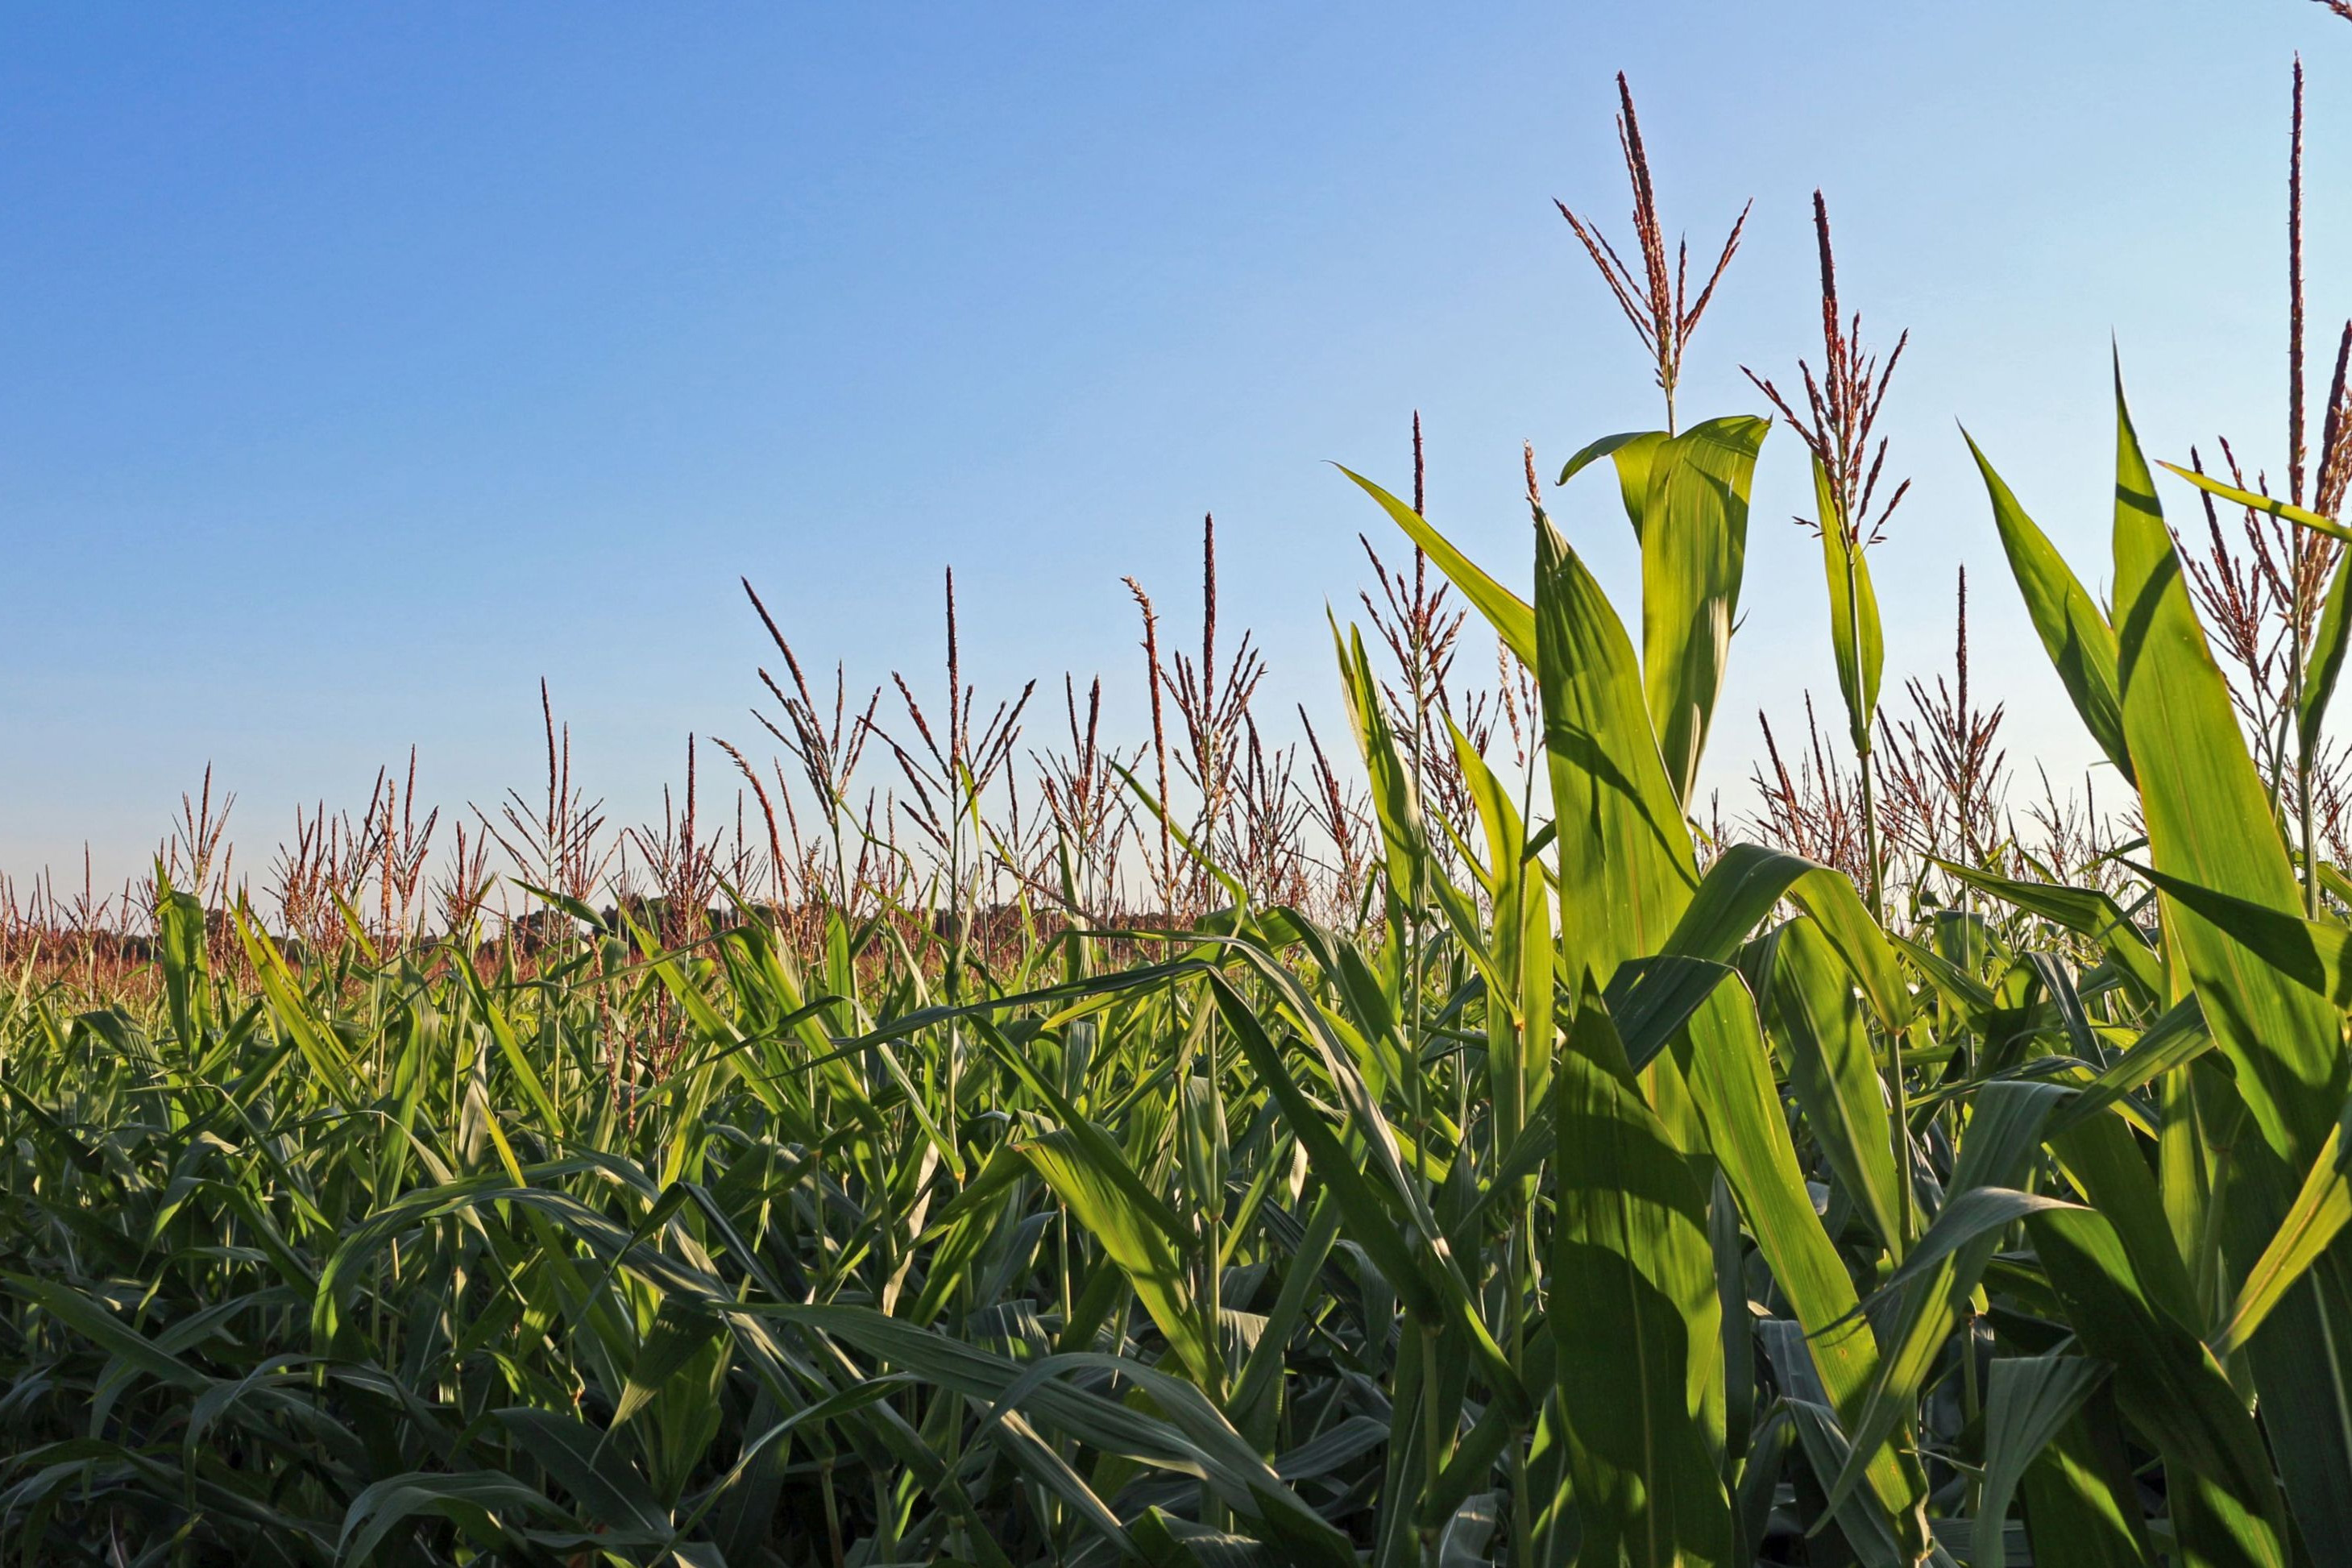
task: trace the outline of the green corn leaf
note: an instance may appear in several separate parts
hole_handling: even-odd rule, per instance
[[[541,1409],[513,1407],[496,1411],[495,1417],[519,1446],[570,1494],[584,1517],[607,1529],[644,1539],[663,1539],[670,1533],[670,1519],[641,1476],[611,1451],[602,1451],[595,1434],[574,1417]]]
[[[2084,1406],[2065,1422],[2026,1466],[2021,1486],[2026,1507],[2026,1532],[2035,1562],[2084,1568],[2154,1568],[2161,1560],[2150,1538],[2128,1451],[2107,1390],[2093,1390]]]
[[[1377,1111],[1361,1079],[1321,1029],[1310,1026],[1320,1018],[1300,991],[1297,979],[1268,955],[1250,952],[1260,976],[1283,997],[1283,1011],[1297,1024],[1307,1025],[1320,1061],[1339,1089],[1349,1122],[1369,1152],[1378,1187],[1290,1074],[1264,1024],[1225,976],[1212,973],[1208,983],[1221,1015],[1255,1072],[1280,1103],[1289,1130],[1307,1151],[1310,1166],[1340,1204],[1348,1235],[1378,1264],[1407,1305],[1426,1322],[1452,1326],[1493,1386],[1497,1403],[1522,1418],[1532,1412],[1527,1391],[1486,1324],[1460,1267],[1443,1251],[1442,1232],[1415,1184],[1403,1171],[1393,1132]]]
[[[2006,1568],[2003,1535],[2007,1508],[2028,1468],[2097,1390],[2113,1370],[2105,1363],[2078,1354],[2003,1358],[1994,1361],[1990,1371],[1985,1415],[1985,1471],[1971,1531],[1970,1568]]]
[[[2201,1010],[2192,995],[2166,1010],[2119,1058],[2095,1077],[2082,1092],[2053,1118],[2052,1131],[2056,1133],[2100,1113],[2163,1074],[2184,1066],[2212,1047],[2211,1036],[2205,1028]]]
[[[1906,1242],[1900,1233],[1894,1125],[1865,1023],[1843,968],[1811,920],[1800,918],[1779,929],[1770,993],[1772,1015],[1788,1056],[1790,1087],[1822,1152],[1856,1206],[1885,1244],[1899,1256]]]
[[[681,1536],[693,1531],[711,1510],[725,1501],[740,1501],[743,1493],[737,1491],[748,1476],[755,1474],[766,1451],[791,1437],[798,1429],[856,1412],[915,1381],[909,1373],[893,1373],[860,1381],[799,1409],[767,1427],[745,1443],[730,1468],[682,1521],[678,1532]]]
[[[1459,1442],[1438,1481],[1424,1494],[1417,1522],[1424,1529],[1437,1526],[1491,1478],[1497,1462],[1526,1424],[1494,1401],[1480,1415],[1470,1432]],[[1556,1385],[1557,1344],[1549,1333],[1535,1332],[1521,1351],[1520,1365],[1528,1387],[1539,1404],[1545,1400]]]
[[[1310,1165],[1341,1208],[1347,1237],[1364,1249],[1390,1283],[1414,1310],[1432,1318],[1441,1313],[1440,1298],[1399,1233],[1396,1217],[1364,1175],[1360,1163],[1349,1152],[1326,1116],[1292,1079],[1272,1040],[1243,998],[1220,981],[1213,981],[1218,1002],[1251,1068],[1282,1107],[1291,1132],[1308,1151]]]
[[[1727,1563],[1732,1547],[1729,1500],[1717,1468],[1726,1419],[1718,1320],[1703,1193],[1636,1085],[1597,992],[1586,990],[1555,1073],[1557,1218],[1552,1257],[1553,1308],[1549,1320],[1559,1351],[1559,1384],[1570,1429],[1570,1464],[1588,1552],[1605,1541],[1634,1568]]]
[[[156,910],[160,957],[164,974],[167,1006],[177,1038],[191,1052],[202,1049],[209,1021],[210,1001],[206,912],[196,895],[173,889],[160,859],[155,865]]]
[[[2016,880],[1997,876],[1959,863],[1938,859],[1933,864],[1954,879],[2100,943],[2111,961],[2130,978],[2147,1001],[2159,1000],[2164,993],[2160,958],[2139,929],[2109,895],[2096,889]]]
[[[2333,1168],[2340,1158],[2341,1138],[2302,1181],[2261,1141],[2239,1131],[2212,1201],[2226,1277],[2245,1280],[2240,1293],[2269,1297],[2270,1304],[2232,1367],[2249,1369],[2281,1484],[2311,1562],[2337,1562],[2352,1554],[2352,1497],[2342,1479],[2352,1472],[2352,1376],[2328,1347],[2352,1343],[2352,1246],[2341,1233],[2293,1279],[2273,1289],[2264,1283],[2294,1269],[2313,1229],[2332,1226],[2339,1204]],[[2200,1117],[2221,1138],[2243,1126],[2238,1097],[2219,1073],[2199,1074]]]
[[[2002,1231],[2026,1215],[2063,1205],[2061,1201],[2018,1191],[2013,1187],[2040,1147],[2041,1130],[2056,1103],[2070,1092],[2056,1085],[2001,1081],[1979,1088],[1942,1210],[1880,1291],[1901,1293],[1901,1306],[1891,1332],[1882,1336],[1884,1353],[1880,1378],[1862,1413],[1846,1424],[1857,1453],[1874,1450],[1912,1416],[1924,1384],[1949,1337],[1959,1301],[1975,1290]],[[1852,1458],[1828,1490],[1833,1510],[1861,1479],[1860,1464]]]
[[[2306,771],[2317,761],[2326,714],[2339,679],[2348,646],[2352,646],[2352,553],[2347,553],[2339,562],[2326,595],[2323,609],[2307,652],[2304,684],[2296,699],[2299,756]]]
[[[2024,511],[1974,441],[1963,432],[1986,483],[2002,544],[2034,628],[2092,738],[2129,783],[2135,767],[2125,737],[2116,632],[2060,553]]]
[[[611,1422],[611,1430],[617,1430],[636,1415],[657,1396],[669,1381],[724,1331],[721,1322],[713,1315],[681,1296],[666,1298],[640,1347]]]
[[[1457,764],[1484,828],[1492,879],[1493,935],[1491,966],[1495,986],[1510,1016],[1503,1027],[1489,1031],[1503,1149],[1507,1154],[1546,1088],[1550,1066],[1554,990],[1554,955],[1549,900],[1539,866],[1533,871],[1524,823],[1507,789],[1472,742],[1448,719]]]
[[[2167,461],[2158,465],[2218,499],[2340,540],[2352,541],[2352,526],[2280,499],[2244,489],[2204,474]]]
[[[1727,661],[1742,585],[1750,485],[1757,455],[1769,423],[1748,416],[1709,420],[1665,441],[1653,454],[1642,526],[1643,690],[1651,722],[1676,802],[1691,802]]]
[[[1914,1415],[1923,1387],[1944,1352],[1957,1313],[1954,1302],[1975,1289],[2001,1232],[2022,1218],[2049,1210],[2081,1207],[2057,1199],[1999,1187],[1979,1186],[1949,1202],[1887,1289],[1902,1290],[1901,1309],[1882,1360],[1880,1379],[1850,1431],[1853,1443],[1876,1446],[1888,1440]],[[1852,1457],[1827,1489],[1830,1510],[1838,1510],[1862,1479],[1862,1466]]]
[[[565,1133],[564,1122],[526,1049],[478,974],[469,967],[461,968],[460,974],[474,994],[476,1005],[499,1050],[550,1139],[561,1139]]]
[[[2294,910],[2256,902],[2147,866],[2133,868],[2180,906],[2226,933],[2227,937],[2264,968],[2340,1011],[2352,1007],[2352,930],[2331,919],[2309,920]]]
[[[1342,686],[1351,727],[1370,779],[1372,804],[1385,849],[1383,882],[1391,905],[1393,930],[1401,941],[1415,902],[1427,899],[1433,890],[1429,844],[1415,781],[1392,732],[1381,684],[1372,670],[1360,632],[1351,627],[1343,635],[1334,619],[1331,629],[1343,677]]]
[[[1833,1517],[1855,1559],[1866,1568],[1911,1568],[1925,1559],[1931,1568],[1945,1568],[1946,1561],[1922,1549],[1907,1547],[1895,1532],[1895,1522],[1869,1505],[1869,1500],[1852,1494],[1834,1515],[1824,1515],[1824,1521]],[[1803,1455],[1818,1479],[1839,1474],[1850,1460],[1851,1446],[1834,1411],[1812,1398],[1784,1396],[1781,1406],[1790,1414]]]
[[[2069,1122],[2062,1113],[2045,1130],[2047,1146],[2066,1177],[2101,1215],[2117,1237],[2144,1295],[2169,1322],[2195,1331],[2203,1326],[2197,1290],[2179,1241],[2171,1226],[2158,1178],[2137,1135],[2123,1117],[2110,1113]]]
[[[1279,1568],[1282,1557],[1264,1543],[1226,1531],[1211,1528],[1175,1515],[1153,1504],[1137,1519],[1129,1533],[1137,1559],[1155,1568]]]
[[[2227,1357],[2247,1343],[2288,1290],[2297,1283],[2352,1219],[2352,1159],[2343,1135],[2346,1118],[2341,1117],[2319,1153],[2286,1215],[2243,1280],[2226,1321],[2212,1342],[2216,1353]],[[2352,1117],[2352,1105],[2347,1105],[2346,1117]]]
[[[1909,1021],[1913,1008],[1910,993],[1884,931],[1871,917],[1850,879],[1840,872],[1786,851],[1751,843],[1729,846],[1712,865],[1665,943],[1664,952],[1722,961],[1786,898],[1811,915],[1818,931],[1831,942],[1887,1029],[1898,1029]]]
[[[1345,1538],[1293,1492],[1193,1384],[1129,1361],[1105,1355],[1067,1354],[1055,1358],[1058,1370],[1109,1372],[1139,1388],[1149,1399],[1149,1411],[1086,1390],[1059,1376],[1028,1377],[1033,1368],[856,1305],[790,1304],[762,1308],[761,1315],[805,1325],[845,1341],[892,1365],[967,1396],[999,1402],[1020,1384],[1019,1408],[1033,1420],[1098,1448],[1205,1480],[1224,1503],[1294,1552],[1294,1561],[1339,1568],[1358,1568]]]
[[[1666,1048],[1717,987],[1738,973],[1729,965],[1681,954],[1630,960],[1620,967],[1603,994],[1631,1065],[1639,1072]]]
[[[1500,1492],[1489,1491],[1476,1494],[1464,1501],[1439,1533],[1436,1552],[1436,1568],[1488,1568],[1493,1562],[1487,1549],[1499,1526],[1503,1500]]]
[[[1727,1400],[1727,1452],[1734,1457],[1746,1454],[1754,1426],[1756,1399],[1755,1344],[1745,1267],[1747,1253],[1737,1200],[1721,1169],[1715,1171],[1708,1199],[1707,1221],[1720,1317],[1720,1338]]]
[[[69,1283],[11,1274],[4,1278],[10,1292],[36,1304],[59,1322],[102,1350],[125,1366],[165,1384],[188,1389],[203,1389],[210,1380],[202,1372],[121,1320],[114,1311]]]
[[[291,1037],[310,1069],[347,1107],[361,1104],[367,1099],[360,1085],[355,1067],[329,1026],[315,1014],[278,948],[242,907],[234,921],[238,936],[279,1027]]]
[[[1221,1386],[1223,1363],[1213,1329],[1194,1298],[1185,1260],[1185,1237],[1171,1231],[1144,1206],[1128,1200],[1136,1180],[1130,1172],[1106,1170],[1105,1162],[1118,1157],[1106,1150],[1106,1140],[1080,1141],[1066,1128],[1021,1143],[1020,1150],[1079,1224],[1129,1277],[1141,1302],[1192,1379],[1207,1389]]]
[[[2301,897],[2265,792],[2242,738],[2227,687],[2197,620],[2174,542],[2163,521],[2124,400],[2118,372],[2116,525],[2116,621],[2125,731],[2136,768],[2152,861],[2165,874],[2277,911],[2298,910]],[[2352,1079],[2335,1019],[2318,998],[2252,954],[2229,931],[2167,894],[2167,925],[2218,1044],[2236,1069],[2241,1089],[2266,1142],[2294,1167],[2305,1167],[2326,1136]]]
[[[1180,1235],[1185,1226],[1174,1209],[1145,1183],[1122,1152],[1116,1139],[1088,1118],[1001,1034],[991,1034],[990,1044],[998,1060],[1050,1110],[1075,1147],[1081,1163],[1097,1179],[1116,1187],[1119,1205],[1135,1210],[1155,1229],[1167,1236]]]
[[[1532,668],[1536,658],[1535,615],[1528,605],[1478,567],[1406,504],[1368,479],[1343,467],[1339,470],[1367,492],[1476,608],[1521,662]]]
[[[1853,538],[1838,508],[1828,472],[1817,455],[1811,463],[1829,599],[1832,639],[1841,693],[1849,716],[1849,735],[1857,753],[1867,757],[1873,748],[1872,725],[1878,700],[1884,664],[1883,637],[1879,609],[1864,548]]]
[[[1562,951],[1570,984],[1587,973],[1604,984],[1622,961],[1657,953],[1697,883],[1686,827],[1649,721],[1629,638],[1598,584],[1557,531],[1545,521],[1537,529],[1537,668],[1556,826]]]
[[[1256,1346],[1253,1348],[1235,1382],[1229,1405],[1237,1426],[1266,1446],[1261,1436],[1272,1424],[1285,1371],[1285,1352],[1293,1332],[1315,1303],[1322,1268],[1340,1233],[1344,1211],[1328,1189],[1318,1196],[1303,1237],[1294,1250],[1279,1293]]]
[[[499,1521],[521,1521],[534,1515],[559,1511],[550,1500],[509,1475],[490,1469],[453,1473],[411,1472],[376,1480],[354,1497],[346,1513],[336,1546],[338,1561],[358,1564],[373,1563],[377,1550],[400,1527],[421,1514],[452,1520],[478,1544],[492,1551],[511,1540]]]
[[[2186,1561],[2252,1568],[2284,1568],[2289,1560],[2284,1510],[2260,1432],[2211,1352],[2185,1329],[2153,1309],[2111,1225],[2095,1210],[2062,1209],[2033,1215],[2026,1222],[2053,1287],[2083,1348],[2120,1372],[2112,1384],[2120,1410],[2165,1458],[2176,1535]]]
[[[1785,1119],[1753,999],[1736,973],[1706,997],[1688,1024],[1689,1079],[1708,1131],[1708,1146],[1782,1295],[1804,1331],[1803,1345],[1826,1397],[1841,1415],[1858,1415],[1878,1373],[1878,1353],[1870,1325],[1862,1318],[1853,1280],[1813,1206]],[[1911,1529],[1925,1496],[1924,1477],[1889,1443],[1872,1454],[1866,1475],[1880,1509]]]
[[[1579,471],[1604,456],[1612,459],[1618,477],[1623,508],[1638,542],[1643,536],[1643,519],[1654,461],[1658,448],[1670,438],[1664,431],[1628,432],[1598,439],[1580,449],[1564,465],[1557,482],[1564,486]]]
[[[2010,1032],[2003,1021],[2013,1010],[2002,1008],[2000,998],[1989,986],[1931,949],[1900,936],[1889,936],[1889,946],[1908,958],[1933,992],[1957,1015],[1964,1026],[1980,1034],[2001,1036]]]

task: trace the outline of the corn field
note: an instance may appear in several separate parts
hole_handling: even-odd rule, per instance
[[[209,782],[140,888],[10,897],[1,1005],[0,1546],[23,1563],[163,1564],[1330,1564],[2267,1565],[2352,1563],[2352,922],[2342,766],[2325,723],[2352,626],[2350,326],[2305,454],[2296,68],[2289,487],[2145,457],[2117,378],[2112,556],[2070,566],[1979,451],[2000,552],[2118,797],[2012,805],[2000,717],[1969,691],[1964,581],[1954,669],[1887,705],[1871,554],[1904,499],[1874,424],[1904,344],[1879,357],[1842,300],[1820,197],[1822,363],[1754,383],[1774,414],[1678,421],[1683,358],[1741,234],[1697,287],[1667,242],[1630,90],[1619,121],[1636,206],[1631,264],[1582,213],[1560,208],[1654,363],[1666,424],[1586,445],[1548,484],[1528,453],[1528,557],[1480,565],[1429,521],[1417,425],[1411,487],[1349,474],[1387,537],[1358,625],[1332,624],[1345,729],[1277,744],[1251,639],[1217,641],[1213,522],[1196,646],[1137,584],[1152,729],[1131,746],[1102,736],[1100,684],[983,700],[961,677],[950,578],[945,693],[814,679],[755,593],[778,657],[760,712],[776,760],[712,742],[739,792],[725,823],[698,763],[659,824],[614,832],[547,705],[547,784],[474,813],[437,860],[411,763],[354,816],[306,813],[258,886],[236,877]],[[1729,820],[1698,788],[1738,613],[1756,460],[1776,423],[1811,463],[1822,553],[1838,702],[1768,739],[1750,814]],[[1561,486],[1591,516],[1621,508],[1641,547],[1640,604],[1620,612],[1546,508]]]

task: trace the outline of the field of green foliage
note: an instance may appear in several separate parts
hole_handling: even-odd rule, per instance
[[[1627,97],[1634,263],[1570,216],[1655,361],[1669,426],[1587,446],[1556,483],[1604,489],[1641,541],[1641,604],[1613,606],[1546,510],[1530,453],[1528,562],[1474,563],[1401,496],[1356,479],[1414,568],[1381,574],[1372,634],[1333,628],[1356,763],[1260,745],[1247,645],[1162,661],[1149,599],[1154,736],[1112,752],[1070,689],[1071,748],[1007,815],[1022,707],[976,708],[951,663],[946,710],[820,702],[783,639],[776,734],[806,777],[762,784],[736,841],[772,852],[765,894],[686,816],[637,841],[657,894],[610,897],[551,719],[547,805],[482,816],[534,914],[489,930],[479,841],[428,918],[414,826],[385,806],[343,881],[314,843],[283,866],[278,915],[215,890],[204,815],[145,895],[152,929],[108,938],[22,928],[0,1007],[0,1552],[35,1564],[2249,1564],[2352,1563],[2351,930],[2325,721],[2352,624],[2352,567],[2338,564],[2352,426],[2340,355],[2317,448],[2282,497],[2150,462],[2116,394],[2111,553],[2069,567],[1982,455],[1989,529],[2084,727],[2133,801],[2123,819],[2024,831],[1992,795],[1997,717],[1915,684],[1912,720],[1887,719],[1869,548],[1899,497],[1871,430],[1889,374],[1842,306],[1821,225],[1826,357],[1778,413],[1675,423],[1676,374],[1708,295],[1673,264]],[[1780,425],[1811,450],[1840,700],[1792,776],[1775,750],[1754,822],[1724,826],[1694,796],[1738,607],[1756,456]],[[1502,684],[1472,705],[1445,677],[1465,633],[1499,643]],[[867,742],[901,771],[895,815],[857,806],[851,784]],[[2177,539],[2165,510],[2206,523],[2210,550]]]

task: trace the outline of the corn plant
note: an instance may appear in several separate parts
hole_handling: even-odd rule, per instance
[[[1859,872],[1693,826],[1743,584],[1752,476],[1769,426],[1745,414],[1676,426],[1671,401],[1697,312],[1670,272],[1628,92],[1623,110],[1645,268],[1610,271],[1656,361],[1669,426],[1588,444],[1559,472],[1567,504],[1625,512],[1643,555],[1636,625],[1601,592],[1528,461],[1527,570],[1496,575],[1372,479],[1347,475],[1417,553],[1411,593],[1382,574],[1386,625],[1330,626],[1363,806],[1317,742],[1290,816],[1248,707],[1258,665],[1236,645],[1216,664],[1211,535],[1201,658],[1162,666],[1157,616],[1139,587],[1153,700],[1177,706],[1183,746],[1104,747],[1066,686],[1072,752],[1044,766],[1061,882],[1023,873],[1009,905],[977,907],[1027,837],[983,805],[1016,765],[1019,699],[975,727],[950,626],[949,696],[893,742],[839,679],[828,721],[782,634],[779,735],[815,790],[832,861],[805,856],[785,784],[726,748],[761,802],[772,898],[686,813],[635,842],[660,892],[593,906],[606,843],[551,715],[546,808],[515,800],[482,830],[541,869],[528,941],[478,942],[479,855],[452,873],[462,921],[412,923],[420,829],[383,797],[358,832],[379,868],[373,924],[322,812],[286,878],[333,940],[282,940],[212,865],[208,805],[153,874],[151,984],[31,964],[0,992],[1,1544],[25,1563],[331,1564],[2303,1564],[2352,1561],[2352,897],[2225,678],[2118,387],[2111,602],[2099,603],[1979,453],[2000,544],[2074,707],[2137,802],[2132,839],[2038,861],[1968,838],[1894,910],[1872,804]],[[1865,568],[1871,370],[1836,307],[1821,213],[1832,377],[1809,431],[1851,739],[1869,780],[1879,663]],[[1497,643],[1533,688],[1521,766],[1444,686],[1458,629],[1420,578],[1431,567]],[[2178,470],[2216,500],[2335,541],[2352,453],[2338,378],[2309,504]],[[942,867],[929,897],[851,778],[868,733],[880,733]],[[2313,620],[2290,710],[2315,756],[2352,616],[2343,572]],[[1313,812],[1338,847],[1337,897],[1279,847]],[[1139,847],[1158,906],[1119,925],[1118,839]],[[1963,679],[1951,731],[1990,754]],[[1576,477],[1608,457],[1615,495]]]

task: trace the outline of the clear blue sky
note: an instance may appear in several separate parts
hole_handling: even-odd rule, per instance
[[[626,814],[652,807],[689,731],[746,737],[762,642],[734,583],[749,573],[810,658],[846,658],[855,681],[937,668],[939,568],[960,569],[968,664],[986,687],[1102,669],[1129,716],[1141,692],[1124,574],[1139,574],[1186,626],[1201,512],[1220,516],[1229,625],[1255,625],[1274,663],[1268,709],[1333,704],[1322,604],[1350,602],[1371,511],[1324,459],[1403,481],[1409,413],[1429,424],[1433,517],[1497,568],[1524,573],[1518,442],[1556,463],[1590,436],[1655,421],[1638,351],[1550,206],[1558,195],[1624,228],[1610,75],[1632,73],[1673,226],[1706,247],[1750,195],[1749,239],[1693,350],[1687,414],[1754,409],[1738,363],[1782,373],[1817,347],[1807,196],[1828,190],[1850,299],[1875,335],[1915,334],[1887,422],[1915,490],[1878,562],[1894,674],[1943,664],[1954,563],[1976,564],[1980,682],[2011,702],[2012,753],[2086,754],[2019,613],[1953,421],[1964,419],[2088,576],[2104,582],[2111,449],[2106,350],[2118,338],[2149,445],[2169,456],[2220,429],[2280,468],[2283,163],[2289,55],[2310,64],[2314,341],[2352,308],[2352,28],[2299,0],[1320,6],[1250,5],[17,7],[0,49],[0,578],[7,586],[0,702],[0,865],[22,876],[96,843],[101,878],[131,869],[210,760],[256,855],[304,800],[352,801],[414,741],[434,796],[484,801],[538,773],[537,678],[551,677],[584,773]],[[1830,688],[1815,547],[1781,520],[1808,502],[1800,447],[1783,431],[1766,446],[1743,634],[1710,767],[1731,785],[1757,744],[1753,709]],[[1632,555],[1605,484],[1555,508],[1621,589]]]

